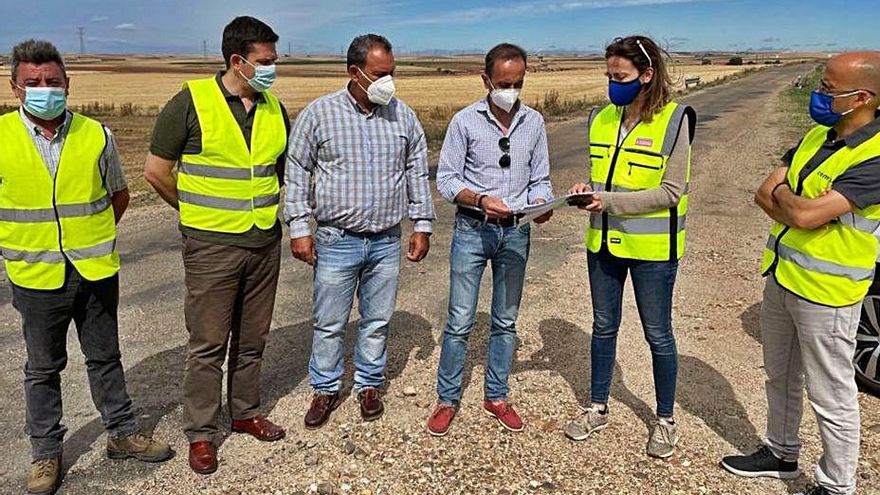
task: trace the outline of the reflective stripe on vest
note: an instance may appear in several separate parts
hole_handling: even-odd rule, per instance
[[[276,177],[276,172],[275,165],[262,165],[255,166],[250,170],[243,168],[235,168],[219,166],[205,165],[196,164],[181,162],[178,169],[179,172],[184,174],[202,177],[207,177],[244,180],[249,180],[253,177]]]
[[[842,215],[826,225],[810,230],[791,227],[776,223],[772,227],[763,256],[762,270],[765,275],[773,275],[780,285],[798,296],[814,303],[835,307],[844,307],[859,303],[865,296],[872,282],[878,251],[878,241],[874,234],[880,224],[880,204]],[[795,152],[786,178],[793,191],[804,198],[813,199],[831,189],[835,180],[851,168],[880,155],[880,133],[853,148],[846,146],[836,151],[807,175],[803,174],[804,169],[826,141],[829,128],[820,126],[808,132]]]
[[[854,281],[863,281],[873,279],[874,269],[865,269],[843,265],[828,261],[817,259],[792,247],[780,244],[777,252],[780,258],[793,263],[805,269],[820,273],[844,277]],[[771,235],[768,239],[766,248],[775,249],[775,245],[777,241],[777,237]]]
[[[880,227],[880,220],[873,220],[865,217],[855,212],[851,212],[851,213],[843,215],[836,220],[842,224],[867,233],[872,234]]]
[[[71,118],[54,179],[50,174],[18,113],[13,112],[0,117],[0,174],[3,178],[3,185],[0,189],[0,246],[9,279],[20,287],[43,290],[57,289],[64,284],[66,273],[65,262],[69,261],[85,280],[100,280],[117,274],[119,267],[119,257],[115,249],[116,239],[115,218],[99,167],[99,161],[106,144],[106,136],[102,124],[77,114]]]
[[[638,123],[620,143],[618,136],[623,112],[612,104],[590,114],[588,129],[589,134],[592,190],[599,192],[625,193],[658,188],[665,175],[667,162],[677,140],[684,117],[688,116],[692,130],[697,118],[691,108],[670,102],[654,116],[651,123]],[[689,147],[685,189],[677,207],[636,215],[616,216],[608,213],[592,214],[585,236],[585,244],[590,252],[597,252],[604,247],[616,257],[652,261],[665,261],[679,259],[684,253],[690,174],[690,151]]]
[[[55,220],[56,208],[28,209],[0,208],[0,221],[5,221],[21,223],[28,223],[49,222]],[[111,201],[109,196],[105,196],[93,202],[81,204],[57,205],[57,217],[64,218],[79,217],[99,214],[111,206]]]
[[[235,211],[250,211],[254,208],[268,207],[279,203],[280,197],[280,193],[264,196],[258,196],[251,200],[241,200],[222,198],[192,193],[185,191],[179,191],[178,196],[181,201],[191,204],[211,208]]]
[[[669,218],[648,218],[630,217],[608,216],[608,223],[609,230],[613,230],[628,234],[669,234],[670,224]],[[601,215],[591,215],[590,220],[591,228],[602,229],[602,220]],[[685,230],[686,216],[679,216],[677,223],[677,232],[682,232]]]
[[[275,163],[285,150],[287,135],[280,104],[275,96],[268,92],[263,92],[263,100],[257,104],[249,147],[215,78],[211,77],[185,83],[192,95],[202,134],[202,149],[200,153],[183,155],[178,166],[178,196],[180,203],[180,220],[182,225],[203,230],[228,233],[242,233],[255,226],[264,230],[273,227],[277,221],[279,198],[279,187]]]
[[[78,261],[96,258],[112,254],[115,248],[115,239],[92,247],[80,249],[66,249],[63,254],[59,251],[28,251],[0,248],[5,259],[11,261],[24,261],[30,263],[42,262],[45,263],[64,263],[65,257],[72,261]]]

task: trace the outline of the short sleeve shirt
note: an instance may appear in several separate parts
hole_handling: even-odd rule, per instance
[[[876,204],[880,204],[880,157],[874,157],[851,167],[841,175],[834,180],[831,188],[845,197],[860,209],[863,209]],[[802,174],[809,174],[834,153],[846,146],[854,148],[880,133],[880,111],[876,119],[845,138],[838,139],[835,129],[829,129],[826,141],[805,166]],[[782,160],[785,164],[790,166],[799,144],[784,153]]]

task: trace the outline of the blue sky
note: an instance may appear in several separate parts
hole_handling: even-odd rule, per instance
[[[564,50],[597,51],[614,36],[643,32],[666,42],[673,50],[777,50],[781,49],[834,51],[858,48],[880,49],[880,21],[877,0],[824,1],[816,0],[585,0],[519,0],[472,2],[457,0],[258,0],[250,2],[215,0],[45,0],[29,3],[23,0],[0,0],[0,51],[6,52],[18,41],[31,37],[50,39],[66,52],[80,49],[76,28],[84,26],[87,51],[106,53],[201,53],[203,39],[212,53],[219,53],[222,28],[235,15],[254,15],[271,25],[280,36],[279,52],[286,52],[289,41],[295,53],[340,53],[354,35],[369,31],[388,35],[398,52],[434,50],[463,50],[482,51],[501,41],[513,41],[532,51]]]

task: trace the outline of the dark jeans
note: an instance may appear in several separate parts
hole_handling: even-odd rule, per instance
[[[643,261],[619,258],[607,253],[588,253],[588,266],[594,319],[591,346],[591,402],[599,404],[607,404],[615,359],[617,336],[621,320],[623,289],[627,274],[631,274],[636,302],[646,339],[651,349],[657,407],[656,414],[661,417],[672,417],[674,407],[678,359],[671,318],[673,289],[679,262]]]
[[[67,365],[67,334],[70,322],[74,322],[87,370],[92,399],[101,416],[105,428],[112,437],[124,437],[136,431],[137,425],[131,410],[131,401],[126,391],[124,374],[118,342],[117,313],[119,284],[117,276],[93,282],[84,279],[68,264],[65,285],[55,290],[33,290],[12,285],[13,305],[21,315],[27,354],[24,385],[26,404],[26,432],[31,439],[33,457],[37,459],[55,457],[61,453],[63,438],[68,429],[61,423],[62,415],[61,372]]]
[[[183,428],[190,442],[216,440],[219,431],[217,417],[222,403],[223,366],[228,354],[227,403],[232,420],[249,419],[259,414],[260,405],[262,356],[271,324],[279,272],[280,241],[260,248],[247,248],[210,243],[183,236],[183,260],[185,271],[186,296],[184,306],[186,325],[189,333],[187,366],[184,381]]]

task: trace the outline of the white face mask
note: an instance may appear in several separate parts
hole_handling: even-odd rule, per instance
[[[489,83],[492,88],[490,95],[491,101],[506,113],[511,111],[518,100],[521,90],[516,88],[500,89],[496,89],[490,79]]]
[[[375,104],[384,106],[390,102],[394,95],[396,90],[392,75],[387,75],[373,81],[359,68],[358,69],[365,78],[372,81],[368,88],[364,88],[358,81],[358,84],[367,94],[369,101]]]

